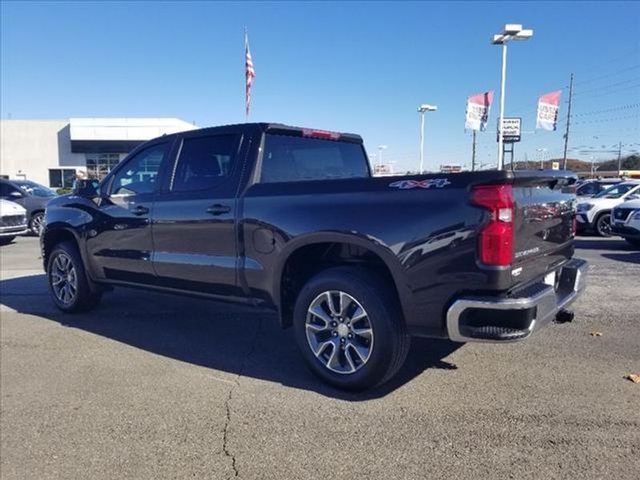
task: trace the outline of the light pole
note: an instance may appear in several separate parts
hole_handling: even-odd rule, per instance
[[[378,148],[379,152],[378,157],[379,173],[381,172],[383,163],[383,156],[382,154],[383,150],[387,149],[389,147],[386,145],[379,145]]]
[[[539,152],[540,158],[540,169],[543,170],[544,168],[545,152],[548,150],[545,148],[539,148],[535,150],[538,152]]]
[[[388,146],[386,145],[379,145],[378,147],[379,153],[378,157],[379,165],[382,165],[383,163],[383,158],[382,151],[388,148]]]
[[[492,39],[492,44],[497,45],[502,45],[502,59],[501,78],[500,101],[500,114],[498,122],[498,170],[503,170],[503,143],[502,126],[504,114],[505,93],[506,71],[507,47],[507,43],[511,40],[526,40],[532,37],[534,31],[530,29],[523,29],[522,25],[518,24],[506,24],[501,34],[495,34]]]
[[[417,111],[419,112],[421,117],[420,138],[420,164],[419,173],[421,174],[423,173],[424,159],[424,118],[425,112],[430,111],[437,111],[437,106],[427,104],[423,104],[418,107]]]

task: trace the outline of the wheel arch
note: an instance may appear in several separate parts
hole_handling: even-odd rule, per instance
[[[296,295],[304,282],[324,269],[339,265],[351,264],[375,269],[392,284],[405,319],[409,314],[409,304],[410,294],[401,265],[397,258],[387,246],[369,237],[333,232],[322,232],[297,238],[289,243],[281,252],[279,262],[275,268],[272,290],[273,298],[278,314],[280,324],[284,328],[291,326],[293,310]],[[302,265],[304,269],[293,278],[291,276],[291,269]],[[306,254],[314,255],[311,262],[301,261]]]
[[[80,245],[79,239],[73,229],[66,227],[59,227],[55,228],[50,228],[45,230],[42,235],[41,245],[43,264],[46,271],[50,254],[57,244],[66,241],[73,242],[77,247],[83,261],[86,265],[85,259]]]

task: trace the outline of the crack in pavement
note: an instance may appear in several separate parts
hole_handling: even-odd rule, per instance
[[[222,446],[225,456],[231,459],[231,465],[234,472],[232,478],[239,478],[239,472],[236,463],[236,459],[229,449],[228,443],[229,431],[231,420],[231,402],[234,391],[239,385],[240,376],[243,376],[247,364],[255,349],[258,338],[261,331],[263,319],[260,319],[255,333],[248,350],[243,359],[239,372],[235,378],[233,386],[229,389],[229,393],[225,402],[226,417],[223,432],[223,444]]]

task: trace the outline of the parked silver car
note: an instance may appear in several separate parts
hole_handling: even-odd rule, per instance
[[[26,210],[21,206],[11,201],[0,199],[0,245],[5,245],[9,243],[18,235],[22,235],[28,232],[28,223]]]

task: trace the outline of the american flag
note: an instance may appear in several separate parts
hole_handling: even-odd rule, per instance
[[[249,115],[251,100],[251,89],[255,75],[255,72],[251,55],[249,47],[248,36],[247,32],[245,30],[245,50],[246,56],[245,60],[246,92],[245,100],[246,112],[247,118]]]

